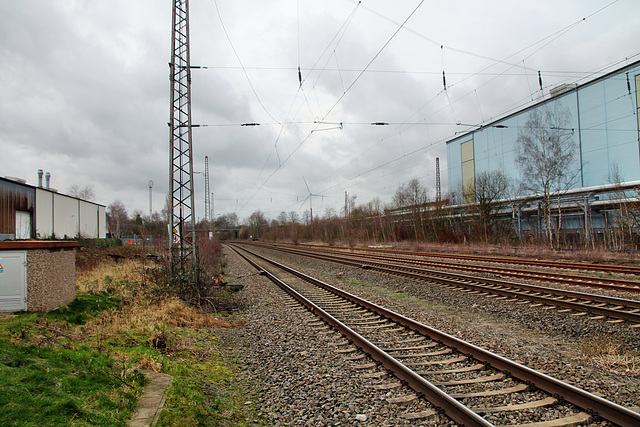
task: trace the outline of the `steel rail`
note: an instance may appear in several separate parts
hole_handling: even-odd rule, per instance
[[[466,426],[494,426],[492,424],[454,398],[450,396],[387,353],[302,295],[271,273],[240,252],[235,247],[230,245],[234,251],[269,279],[312,312],[341,333],[363,351],[392,372],[401,380],[405,381],[413,390],[422,395],[438,409],[442,411],[456,422]],[[241,249],[268,262],[270,261],[246,249]]]
[[[578,285],[632,292],[640,292],[640,282],[628,280],[612,278],[607,279],[569,274],[524,270],[516,270],[508,268],[493,266],[488,266],[468,265],[462,264],[411,258],[402,258],[358,252],[351,252],[349,255],[365,258],[399,262],[429,266],[437,268],[456,269],[474,272],[489,272],[513,277],[537,280],[550,280],[559,283]],[[313,250],[333,254],[345,254],[345,251],[322,248]]]
[[[415,252],[391,249],[373,248],[347,248],[331,247],[334,249],[349,251],[357,251],[385,253],[426,257],[452,259],[468,260],[499,263],[506,263],[520,265],[527,265],[547,267],[562,269],[572,269],[598,271],[602,271],[640,275],[640,267],[625,266],[617,265],[593,264],[548,260],[544,261],[538,260],[528,260],[509,257],[496,257],[477,255],[462,255],[432,252],[423,252],[419,251]],[[305,246],[313,248],[329,246],[301,244],[300,246]],[[280,243],[277,245],[290,246],[290,244]]]
[[[367,260],[356,260],[352,257],[314,253],[289,249],[275,248],[278,250],[296,254],[382,272],[387,273],[398,274],[415,279],[437,281],[452,286],[463,287],[483,292],[496,294],[502,296],[519,298],[546,305],[555,306],[615,319],[619,319],[640,324],[640,301],[619,298],[540,286],[460,274],[403,265],[393,264]],[[634,311],[624,311],[616,309],[595,306],[573,301],[566,301],[525,292],[519,292],[512,289],[520,289],[530,292],[545,293],[565,298],[572,298],[624,307]],[[484,286],[480,283],[509,288],[505,289]]]
[[[536,387],[552,395],[560,396],[567,401],[591,413],[621,426],[640,426],[640,414],[629,409],[537,371],[452,336],[382,307],[328,284],[243,248],[243,250],[277,267],[339,295],[380,315],[388,318],[408,328],[425,335],[466,355],[499,370],[512,377]]]

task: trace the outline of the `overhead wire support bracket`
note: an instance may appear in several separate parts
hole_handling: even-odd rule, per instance
[[[319,124],[329,124],[338,125],[333,127],[321,129],[317,129],[311,130],[310,134],[315,132],[338,129],[343,130],[343,122],[329,122],[319,121],[315,121],[312,123]]]

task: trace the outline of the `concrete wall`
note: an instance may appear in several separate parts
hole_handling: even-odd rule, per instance
[[[76,242],[62,241],[15,241],[11,242],[0,242],[0,251],[10,251],[14,253],[22,251],[26,253],[26,311],[48,311],[70,303],[75,299],[76,292],[75,273],[75,251],[78,245]]]
[[[76,290],[75,279],[75,248],[62,248],[58,249],[35,249],[27,251],[27,311],[48,311],[70,303],[75,299]]]

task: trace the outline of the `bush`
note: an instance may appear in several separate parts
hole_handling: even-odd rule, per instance
[[[123,246],[119,239],[77,239],[80,246],[76,252],[76,269],[80,271],[87,271],[95,268],[103,262],[111,260],[116,261],[123,259],[127,259],[136,258],[142,256],[143,248],[138,246]]]
[[[77,240],[80,245],[84,247],[95,247],[103,249],[113,247],[121,247],[123,242],[119,239],[111,238],[100,238],[90,239],[78,238]]]

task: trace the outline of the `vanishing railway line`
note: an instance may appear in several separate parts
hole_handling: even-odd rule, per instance
[[[288,246],[330,249],[336,251],[355,251],[369,253],[381,253],[403,257],[439,258],[444,259],[450,259],[463,261],[484,262],[506,264],[552,268],[566,270],[595,271],[636,275],[640,276],[640,267],[609,264],[589,263],[547,260],[527,259],[508,257],[454,254],[435,252],[411,251],[380,248],[365,248],[361,247],[352,249],[318,245],[303,244],[295,245],[282,243],[281,246]]]
[[[531,425],[560,426],[587,423],[593,420],[606,420],[613,424],[627,426],[640,424],[640,414],[575,387],[388,310],[271,260],[234,245],[232,248],[266,276],[346,338],[335,344],[364,372],[370,370],[375,371],[365,375],[385,377],[385,371],[391,372],[398,380],[383,381],[378,387],[385,390],[396,390],[407,384],[415,393],[388,399],[399,402],[423,398],[433,405],[432,409],[419,413],[407,414],[407,418],[427,418],[442,411],[458,424],[480,426],[511,424],[515,418],[520,426],[529,423],[545,423]],[[355,346],[366,355],[357,355]],[[376,362],[365,360],[367,355]]]
[[[364,259],[370,259],[385,262],[395,262],[449,270],[465,271],[471,273],[492,274],[504,277],[512,277],[529,280],[535,280],[565,284],[591,287],[630,292],[640,292],[640,281],[613,278],[591,277],[583,275],[571,274],[549,271],[537,271],[484,265],[480,265],[445,262],[426,259],[419,253],[411,253],[400,251],[392,251],[393,255],[380,255],[378,251],[392,252],[378,249],[351,251],[326,247],[311,247],[307,249],[314,252],[334,254],[354,255]],[[570,269],[605,271],[629,274],[640,274],[640,269],[626,266],[608,266],[587,264],[550,262],[546,261],[542,262],[534,260],[516,260],[518,265],[557,268],[568,268],[564,265],[571,265]],[[460,256],[460,260],[500,262],[506,264],[512,264],[514,260],[510,258],[495,259],[486,257],[468,257]],[[281,246],[291,248],[288,244]],[[430,258],[435,254],[429,254]],[[582,265],[586,268],[578,268]]]
[[[590,316],[594,320],[601,319],[611,323],[627,323],[633,328],[640,328],[640,301],[594,294],[514,282],[503,280],[428,269],[405,264],[398,260],[394,263],[378,261],[355,254],[340,253],[339,255],[311,250],[302,250],[268,245],[267,248],[284,252],[380,272],[397,275],[449,287],[455,289],[484,295],[509,302],[527,304],[547,310],[558,308],[558,312],[578,316]]]

